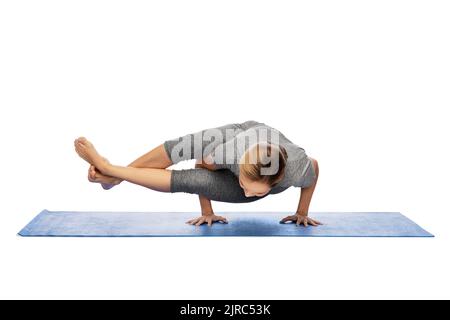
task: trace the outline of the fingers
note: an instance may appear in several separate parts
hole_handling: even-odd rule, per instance
[[[204,219],[204,217],[200,217],[198,218],[192,219],[188,221],[187,220],[187,224],[199,226],[197,225],[200,225],[205,222]]]
[[[290,221],[297,221],[297,216],[295,215],[290,215],[292,216],[288,216],[284,218],[280,221],[280,223],[284,223]]]
[[[311,224],[315,226],[323,225],[324,224],[316,220],[309,218]]]
[[[203,217],[202,217],[198,219],[197,223],[195,223],[195,226],[199,226],[203,224],[204,223],[206,219]]]
[[[209,227],[210,226],[216,221],[221,223],[228,224],[228,220],[225,217],[212,215],[213,216],[202,216],[198,218],[192,219],[187,221],[186,224],[195,225],[195,226],[199,226],[205,223],[207,223]]]
[[[289,221],[289,216],[284,218],[279,222],[282,223],[287,223],[285,222]]]
[[[323,225],[322,223],[306,216],[296,215],[295,216],[294,215],[295,219],[294,221],[296,221],[296,226],[298,226],[302,224],[303,226],[308,227],[308,225],[316,226]],[[283,219],[280,223],[286,221],[287,221],[293,216],[291,216]]]
[[[297,215],[295,216],[297,220],[296,222],[296,226],[300,226],[302,223],[306,228],[308,225],[308,218],[305,216]]]
[[[281,219],[279,223],[283,224],[289,221],[293,221],[297,227],[301,225],[301,223],[304,227],[308,227],[308,225],[316,226],[323,225],[322,223],[306,216],[296,215],[291,215]],[[186,223],[192,225],[199,226],[206,223],[211,227],[214,222],[218,222],[228,224],[228,220],[225,217],[212,215],[214,216],[204,216],[187,221]]]
[[[228,222],[226,218],[221,216],[216,216],[216,221],[223,223],[228,224]]]
[[[297,220],[296,221],[296,226],[300,226],[302,223],[304,227],[308,227],[308,223],[312,225],[313,225],[312,221],[308,217],[304,216],[297,215],[295,216]]]
[[[191,224],[191,225],[197,222],[200,218],[194,218],[196,219],[192,219],[186,222],[187,224]]]

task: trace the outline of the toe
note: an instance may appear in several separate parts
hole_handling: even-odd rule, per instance
[[[80,136],[79,141],[84,144],[88,143],[88,142],[87,138],[83,137],[81,137]]]
[[[75,141],[76,144],[81,145],[85,144],[87,140],[85,137],[78,137]]]

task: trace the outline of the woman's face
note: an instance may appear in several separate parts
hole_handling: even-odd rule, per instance
[[[239,174],[239,182],[241,187],[244,191],[246,197],[250,197],[254,196],[261,197],[265,195],[270,192],[271,189],[269,185],[263,182],[253,181],[247,178],[241,174],[240,176]]]

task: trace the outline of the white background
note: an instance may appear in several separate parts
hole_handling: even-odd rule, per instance
[[[351,298],[450,298],[449,224],[450,220],[449,190],[448,111],[450,100],[450,4],[446,1],[127,1],[1,1],[0,6],[0,121],[1,128],[0,298],[276,299]],[[321,176],[310,211],[400,211],[437,236],[432,239],[242,238],[123,238],[119,239],[41,238],[21,238],[15,234],[42,209],[61,210],[199,211],[197,196],[184,194],[162,194],[126,182],[109,192],[87,181],[87,165],[74,152],[73,139],[84,135],[114,164],[125,165],[167,139],[206,128],[252,119],[274,126],[320,161]],[[216,211],[296,210],[299,189],[293,188],[251,204],[212,203]]]

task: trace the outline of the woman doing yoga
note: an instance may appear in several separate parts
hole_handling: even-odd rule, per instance
[[[205,223],[211,226],[213,222],[227,223],[226,218],[214,214],[210,200],[225,202],[239,203],[256,201],[269,195],[279,193],[293,186],[301,188],[299,203],[295,214],[282,218],[281,223],[292,221],[297,225],[316,226],[322,223],[308,217],[309,206],[317,183],[319,172],[318,161],[307,156],[304,150],[289,140],[279,131],[263,123],[251,121],[241,123],[228,124],[220,127],[207,129],[167,141],[135,160],[126,167],[114,165],[98,153],[91,142],[84,137],[77,138],[74,142],[75,149],[79,156],[90,164],[88,175],[89,181],[99,183],[107,190],[125,181],[163,192],[185,192],[199,195],[202,216],[186,222],[198,226]],[[197,159],[194,169],[171,170],[167,168],[181,161]]]

